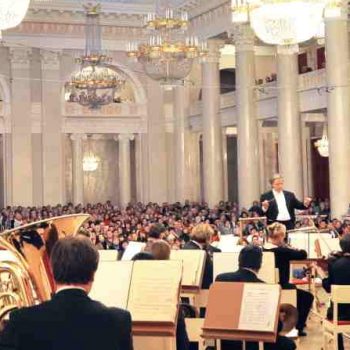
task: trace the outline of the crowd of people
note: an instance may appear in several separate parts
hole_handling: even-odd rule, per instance
[[[75,206],[71,203],[63,205],[36,207],[7,207],[1,210],[1,230],[11,229],[25,224],[58,216],[79,213],[86,213],[90,215],[90,219],[83,225],[82,229],[85,233],[99,249],[115,249],[119,251],[124,251],[130,241],[146,242],[150,236],[151,227],[155,224],[160,224],[164,229],[161,233],[161,238],[166,240],[173,249],[179,249],[189,240],[189,236],[194,226],[200,223],[209,223],[214,230],[213,241],[218,241],[220,236],[232,234],[240,237],[242,228],[239,224],[240,219],[254,218],[253,222],[245,221],[242,235],[248,243],[262,241],[266,228],[266,223],[262,221],[256,221],[255,218],[264,216],[260,203],[256,200],[250,208],[240,210],[236,203],[228,202],[221,202],[213,208],[209,208],[206,203],[196,203],[187,201],[183,204],[177,203],[170,204],[166,203],[161,204],[151,203],[146,204],[138,203],[130,205],[123,210],[109,202],[103,203],[80,205]],[[350,231],[350,224],[349,220],[330,219],[330,208],[328,200],[314,200],[310,208],[302,212],[303,216],[296,221],[295,228],[314,226],[321,230],[329,230],[336,237]]]

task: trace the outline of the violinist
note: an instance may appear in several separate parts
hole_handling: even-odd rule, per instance
[[[340,243],[341,251],[334,253],[329,257],[328,272],[328,277],[322,280],[322,284],[324,289],[329,293],[331,292],[331,285],[350,285],[350,234],[346,234],[341,238]],[[345,304],[343,305],[339,305],[338,316],[339,320],[350,320],[350,304]],[[338,350],[344,350],[343,338],[341,335],[338,338]],[[331,305],[327,313],[327,318],[332,319],[333,317],[332,312],[334,307]]]
[[[307,252],[304,250],[299,250],[291,247],[285,243],[286,227],[280,223],[274,223],[268,227],[268,241],[264,246],[264,251],[269,252],[273,252],[275,255],[275,262],[276,266],[279,270],[279,282],[283,290],[284,289],[296,289],[295,285],[289,283],[290,269],[290,261],[297,260],[303,260],[307,258]],[[297,289],[297,307],[299,315],[296,327],[298,331],[299,336],[304,336],[308,335],[304,331],[308,315],[312,306],[314,298],[310,292],[299,289]]]

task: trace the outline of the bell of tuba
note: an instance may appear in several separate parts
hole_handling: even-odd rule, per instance
[[[67,236],[76,235],[83,223],[91,217],[87,214],[74,214],[65,216],[52,218],[25,225],[0,233],[0,330],[12,310],[37,304],[50,299],[55,290],[55,285],[50,264],[50,256],[53,245],[57,240]]]

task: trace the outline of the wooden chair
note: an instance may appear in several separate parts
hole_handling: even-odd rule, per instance
[[[331,289],[331,300],[333,303],[333,320],[323,319],[324,337],[324,349],[326,350],[331,340],[333,340],[333,345],[332,349],[338,350],[338,335],[344,333],[350,333],[350,321],[338,321],[338,304],[350,304],[350,286],[337,285],[333,285]]]

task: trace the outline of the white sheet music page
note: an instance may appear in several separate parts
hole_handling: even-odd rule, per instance
[[[240,314],[238,329],[241,330],[251,331],[272,332],[274,331],[276,317],[279,307],[279,303],[280,289],[279,285],[273,285],[253,283],[246,283],[243,290],[242,303]]]

